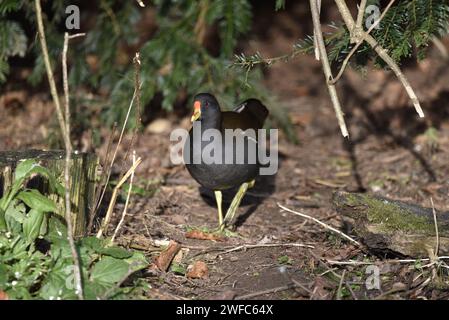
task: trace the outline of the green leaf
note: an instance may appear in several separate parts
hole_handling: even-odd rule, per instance
[[[44,213],[40,211],[33,209],[29,211],[29,215],[26,219],[23,224],[23,231],[24,235],[29,241],[33,241],[34,240],[39,236],[39,232],[40,232],[44,217]]]
[[[110,257],[106,256],[100,261],[95,264],[91,273],[91,279],[93,282],[108,283],[112,284],[123,280],[128,273],[130,269],[128,264],[123,260]]]
[[[27,190],[20,192],[16,197],[21,200],[29,207],[33,209],[37,210],[41,212],[51,212],[56,213],[57,209],[56,205],[53,200],[51,200],[43,195],[36,189],[30,189],[32,190]]]

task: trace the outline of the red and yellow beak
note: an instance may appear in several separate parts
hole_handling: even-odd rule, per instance
[[[191,122],[193,122],[199,119],[201,115],[201,103],[199,101],[195,101],[194,104],[194,112],[191,118]]]

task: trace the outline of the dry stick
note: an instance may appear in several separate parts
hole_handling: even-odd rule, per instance
[[[379,18],[375,22],[364,34],[363,29],[359,29],[361,35],[354,46],[348,54],[343,62],[338,74],[337,75],[332,81],[329,81],[333,84],[335,84],[340,79],[343,74],[350,59],[355,53],[360,46],[365,40],[365,35],[369,35],[374,29],[383,19],[390,8],[395,1],[396,0],[391,0]]]
[[[44,58],[44,62],[45,66],[51,93],[57,112],[57,116],[59,124],[64,141],[66,145],[71,145],[70,139],[68,139],[67,130],[65,125],[64,118],[60,103],[56,86],[49,56],[48,51],[45,34],[42,16],[42,11],[41,7],[40,0],[35,0],[36,15],[38,28],[38,33],[42,51]]]
[[[100,238],[107,229],[110,220],[113,212],[113,209],[115,205],[118,193],[118,192],[121,187],[135,170],[142,161],[143,160],[139,157],[133,165],[122,178],[119,182],[114,188],[112,195],[107,212],[102,225],[100,229],[97,234],[97,238]]]
[[[68,44],[70,39],[85,35],[84,33],[76,34],[71,36],[65,31],[64,37],[64,41],[62,57],[63,84],[65,101],[65,134],[68,135],[64,138],[66,155],[65,160],[64,176],[65,180],[65,218],[67,226],[67,235],[74,263],[74,277],[76,289],[79,299],[83,300],[84,296],[80,264],[80,260],[73,237],[73,230],[71,214],[70,183],[70,167],[72,148],[71,144],[66,142],[70,142],[70,120],[69,89],[68,82],[67,59]]]
[[[132,189],[134,177],[134,170],[131,174],[130,180],[129,187],[122,216],[111,239],[110,243],[113,244],[114,241],[118,233],[118,232],[122,225],[126,216],[130,198],[131,196]],[[136,154],[134,150],[133,155],[133,166],[136,162]]]
[[[357,241],[353,239],[344,233],[326,224],[315,218],[310,216],[303,213],[298,212],[285,207],[279,203],[276,204],[282,209],[302,217],[309,220],[313,221],[317,223],[325,228],[334,232],[353,243],[360,247],[362,247],[362,245]]]
[[[99,208],[104,197],[106,190],[107,185],[109,181],[111,174],[113,165],[118,152],[118,150],[122,141],[123,137],[126,127],[134,102],[136,98],[140,101],[138,95],[140,96],[140,88],[136,85],[134,91],[123,125],[116,148],[115,147],[114,153],[108,168],[107,171],[107,176],[104,187],[97,206],[97,210]],[[139,56],[141,55],[137,51],[133,60],[134,63],[138,63],[140,64]]]
[[[317,37],[316,38],[316,33],[315,31],[313,32],[314,38],[314,48],[315,58],[318,62],[320,59],[320,55],[319,51]],[[320,15],[321,9],[321,0],[315,0],[317,1],[316,3],[318,8],[318,12]]]
[[[105,155],[104,161],[102,161],[101,166],[102,170],[99,181],[100,181],[99,186],[95,194],[95,200],[93,208],[92,208],[90,213],[90,217],[87,230],[90,232],[92,231],[94,219],[95,219],[95,215],[99,207],[99,201],[103,190],[100,186],[105,186],[106,171],[106,164],[109,163],[109,158],[113,139],[117,128],[117,124],[116,121],[113,125],[111,132],[109,136]]]
[[[351,260],[347,261],[326,260],[326,262],[332,265],[343,265],[341,266],[348,265],[356,266],[363,265],[371,265],[375,263],[371,262],[364,262]],[[423,262],[427,261],[431,261],[432,260],[428,258],[425,258],[421,259],[406,259],[390,260],[386,260],[382,262],[393,264],[402,263],[406,264],[407,263],[414,263],[418,261]],[[440,260],[448,260],[449,256],[442,256],[437,258]]]
[[[130,103],[126,117],[119,137],[119,140],[114,151],[113,156],[109,165],[107,169],[107,172],[105,184],[97,206],[97,208],[99,208],[104,197],[106,190],[107,185],[108,185],[112,170],[113,165],[118,152],[119,147],[122,141],[127,122],[136,96],[136,90],[134,90],[134,93]]]
[[[326,82],[339,125],[343,137],[348,137],[349,135],[344,119],[344,115],[341,109],[341,107],[336,90],[335,85],[329,84],[328,81],[332,79],[332,74],[326,50],[322,33],[321,28],[319,15],[315,0],[309,0],[311,9],[314,28],[315,35],[317,39],[318,47],[320,54],[324,73],[326,78]]]
[[[424,114],[417,97],[415,93],[407,79],[393,59],[389,55],[385,49],[380,46],[376,39],[369,35],[365,34],[364,36],[365,40],[387,64],[392,70],[401,82],[409,96],[414,106],[416,111],[420,117],[424,117]],[[355,29],[355,23],[353,18],[345,1],[346,0],[335,0],[339,11],[348,29],[352,33]]]

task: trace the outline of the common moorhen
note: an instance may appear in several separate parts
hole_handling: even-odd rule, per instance
[[[258,142],[257,130],[262,128],[269,113],[266,107],[257,99],[246,100],[231,111],[226,112],[221,110],[218,102],[214,96],[208,93],[200,93],[194,97],[194,112],[191,119],[193,125],[185,144],[184,159],[187,169],[191,175],[199,184],[208,189],[214,190],[219,216],[219,230],[222,231],[233,219],[236,211],[246,191],[254,185],[255,178],[259,173],[260,164],[257,160]],[[224,218],[222,212],[222,191],[230,188],[240,186]],[[212,138],[207,133],[208,129],[214,129],[221,136]],[[230,130],[225,129],[233,129],[235,138],[229,139],[227,134]],[[220,162],[203,159],[205,155],[210,155]],[[247,135],[251,130],[256,135]],[[235,142],[241,137],[240,143]],[[198,128],[195,133],[194,127]]]

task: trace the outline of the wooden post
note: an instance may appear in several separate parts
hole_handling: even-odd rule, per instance
[[[72,221],[74,228],[74,236],[78,237],[83,236],[87,233],[87,226],[95,200],[94,198],[97,179],[98,157],[94,154],[73,152],[70,170],[70,190],[72,206]],[[24,150],[26,151],[4,151],[0,152],[0,197],[10,188],[14,177],[14,172],[18,163],[23,160],[32,159],[44,167],[50,170],[57,178],[60,183],[64,186],[65,151],[58,151]],[[26,186],[30,188],[36,188],[43,194],[48,195],[54,200],[58,207],[60,215],[64,217],[64,198],[54,194],[50,195],[48,191],[49,188],[48,181],[44,178],[36,176],[29,179]]]

